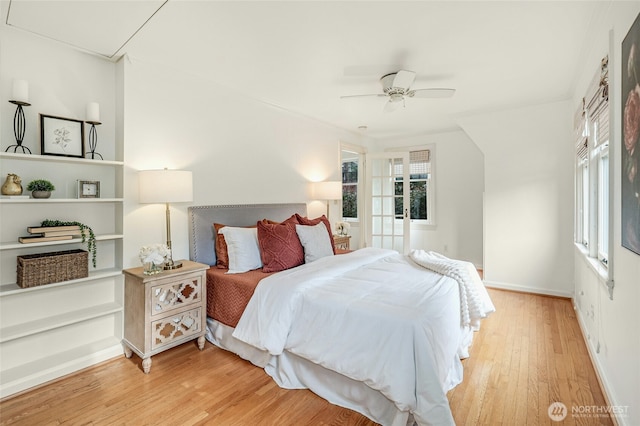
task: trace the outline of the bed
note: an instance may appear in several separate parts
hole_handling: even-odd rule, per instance
[[[436,254],[417,251],[408,257],[384,249],[364,248],[347,254],[327,255],[284,270],[264,272],[260,269],[241,273],[217,266],[216,247],[219,235],[214,224],[222,224],[231,229],[253,227],[262,223],[282,224],[294,217],[306,218],[306,204],[199,206],[189,208],[190,260],[212,265],[207,274],[208,298],[207,339],[215,345],[232,352],[262,368],[283,388],[307,388],[332,403],[354,410],[383,425],[442,425],[455,424],[445,393],[463,380],[461,358],[468,356],[468,349],[481,319],[493,311],[493,306],[472,265],[451,260]],[[317,223],[294,227],[297,231],[315,232],[323,226]],[[303,243],[305,255],[316,250]],[[314,238],[326,238],[316,233]],[[299,234],[301,242],[306,234]]]

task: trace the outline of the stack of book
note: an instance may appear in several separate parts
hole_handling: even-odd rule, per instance
[[[83,232],[79,226],[75,225],[64,225],[62,226],[38,227],[28,227],[27,231],[31,234],[27,236],[19,237],[19,243],[31,243],[51,241],[70,240],[74,238],[80,238]]]

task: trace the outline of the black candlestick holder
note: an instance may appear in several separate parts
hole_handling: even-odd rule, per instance
[[[99,156],[101,160],[104,160],[103,156],[99,153],[95,152],[97,145],[97,134],[96,125],[101,125],[101,122],[93,121],[85,121],[89,124],[91,124],[91,127],[89,131],[89,147],[90,151],[86,152],[85,156],[89,155],[89,157],[87,158],[96,159],[96,156]]]
[[[13,100],[9,100],[10,103],[17,105],[16,111],[14,115],[14,133],[16,140],[16,145],[11,145],[4,151],[9,153],[9,149],[13,148],[13,152],[17,153],[20,148],[24,154],[25,153],[33,154],[28,147],[22,145],[24,138],[26,123],[23,106],[30,106],[31,104],[21,101]]]

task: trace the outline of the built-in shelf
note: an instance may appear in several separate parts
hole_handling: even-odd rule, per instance
[[[58,162],[61,163],[81,163],[95,165],[114,166],[124,165],[124,161],[100,160],[96,160],[81,158],[58,156],[31,154],[14,153],[0,152],[0,158],[34,161]]]
[[[122,198],[52,198],[46,199],[22,198],[0,198],[0,203],[14,204],[15,203],[107,203],[122,202],[125,200]]]
[[[0,285],[0,297],[6,296],[27,294],[27,293],[55,287],[66,286],[107,278],[120,276],[123,271],[119,268],[111,268],[107,269],[102,269],[95,271],[89,272],[88,277],[54,283],[38,286],[23,288],[17,285],[17,283],[9,283]]]
[[[122,311],[123,307],[120,305],[112,302],[68,312],[61,314],[22,323],[14,326],[4,327],[0,336],[0,343],[6,342],[73,324]]]
[[[0,152],[2,170],[16,172],[27,179],[55,176],[57,190],[49,199],[33,199],[28,191],[23,192],[25,197],[0,197],[0,207],[2,211],[1,231],[5,241],[0,242],[1,275],[0,290],[0,311],[5,319],[0,325],[0,399],[122,354],[121,344],[124,313],[122,262],[124,236],[122,232],[124,199],[124,161],[104,160],[48,155]],[[40,215],[63,216],[71,215],[80,222],[99,224],[95,237],[98,244],[98,269],[93,268],[90,259],[88,277],[25,288],[17,285],[16,256],[87,247],[79,237],[68,240],[20,243],[17,237],[28,234],[27,227],[40,223]],[[101,198],[77,198],[78,179],[102,181]],[[122,152],[122,144],[116,141],[116,152]]]
[[[82,240],[79,238],[75,238],[70,240],[64,240],[50,241],[30,243],[10,242],[4,242],[0,243],[0,250],[27,249],[31,247],[37,247],[57,245],[71,244],[82,243]],[[96,241],[118,240],[123,238],[123,234],[106,234],[102,235],[96,235]]]

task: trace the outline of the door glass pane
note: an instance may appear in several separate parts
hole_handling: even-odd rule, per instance
[[[372,223],[373,227],[372,226],[372,231],[374,235],[378,234],[378,235],[382,233],[382,217],[376,216],[375,215],[372,219]]]
[[[394,231],[394,221],[393,217],[385,216],[383,218],[383,228],[382,233],[385,235],[393,235]]]
[[[391,178],[387,177],[388,178],[384,178],[382,189],[382,194],[388,196],[393,195],[393,182]]]
[[[377,196],[375,195],[380,195],[382,192],[382,182],[380,178],[372,178],[371,184],[372,186],[372,195]]]
[[[373,215],[381,215],[382,213],[382,198],[380,197],[372,197],[372,211]]]
[[[385,197],[382,199],[383,207],[382,211],[384,215],[393,215],[394,213],[394,198],[392,197]]]

